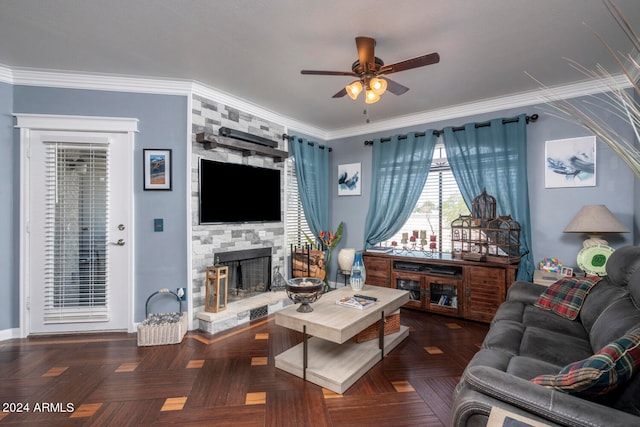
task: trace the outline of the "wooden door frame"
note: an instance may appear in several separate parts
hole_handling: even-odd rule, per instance
[[[20,317],[20,337],[26,337],[29,333],[30,328],[29,307],[30,287],[29,274],[29,239],[28,235],[30,210],[29,201],[29,183],[30,169],[29,154],[32,131],[42,131],[95,132],[109,134],[125,134],[133,151],[135,133],[138,133],[138,120],[134,118],[100,117],[37,114],[13,114],[16,118],[16,126],[20,131],[20,195],[19,236],[20,244],[19,257]],[[134,206],[133,189],[125,194],[128,203],[131,207],[127,221],[130,226],[131,244],[126,246],[132,263],[129,273],[127,295],[127,325],[128,332],[135,332],[135,325],[133,320],[134,310],[134,291],[133,286],[135,265],[134,260]],[[133,172],[133,155],[129,167]]]

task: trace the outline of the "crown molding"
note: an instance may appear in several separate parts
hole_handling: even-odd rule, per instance
[[[279,114],[251,102],[202,84],[198,82],[194,82],[192,86],[192,93],[196,95],[210,99],[241,111],[272,122],[280,124],[289,129],[293,129],[306,135],[326,141],[328,133],[324,130]]]
[[[609,86],[593,79],[572,84],[547,88],[542,88],[513,95],[483,100],[431,111],[427,111],[393,118],[329,132],[327,139],[331,140],[380,132],[412,126],[423,125],[440,121],[510,109],[526,107],[546,103],[550,97],[554,99],[567,99],[597,94],[610,90]],[[612,83],[619,88],[630,88],[631,84],[626,76],[622,75],[612,76]]]
[[[187,81],[143,78],[138,77],[85,73],[75,73],[63,71],[48,70],[13,69],[13,83],[16,85],[39,86],[92,90],[146,93],[176,95],[186,95],[190,92],[191,82]]]
[[[610,86],[592,79],[568,85],[538,89],[513,95],[483,100],[436,110],[426,111],[332,131],[325,130],[277,113],[251,102],[194,81],[170,80],[100,74],[76,73],[54,70],[13,69],[0,64],[0,81],[16,85],[39,86],[93,90],[189,96],[193,94],[210,99],[239,110],[282,125],[286,128],[325,141],[426,124],[446,120],[503,110],[530,106],[547,102],[549,97],[566,99],[595,94],[609,90]],[[619,74],[612,77],[612,83],[621,88],[631,87],[631,83],[625,75]]]
[[[4,66],[0,65],[0,82],[8,83],[9,84],[13,84],[14,82],[13,76],[13,72],[11,69]]]
[[[0,66],[0,81],[5,80],[9,83],[17,85],[51,87],[75,89],[141,93],[188,96],[195,94],[211,99],[236,109],[282,125],[289,128],[293,128],[310,136],[326,140],[327,132],[316,127],[279,114],[248,101],[204,85],[198,82],[147,78],[140,77],[85,73],[76,73],[54,70],[12,69]]]

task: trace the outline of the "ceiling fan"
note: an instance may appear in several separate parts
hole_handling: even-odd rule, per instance
[[[335,94],[332,98],[338,98],[348,95],[355,100],[361,92],[365,91],[365,101],[369,104],[376,103],[387,89],[395,95],[401,95],[410,89],[386,77],[389,74],[438,63],[440,59],[438,52],[417,57],[385,66],[383,61],[374,55],[375,39],[368,37],[360,36],[355,38],[358,55],[358,59],[352,65],[352,71],[335,71],[301,70],[302,75],[319,75],[352,76],[358,78]]]

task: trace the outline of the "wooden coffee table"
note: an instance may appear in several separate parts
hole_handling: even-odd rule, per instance
[[[275,357],[275,366],[280,369],[340,394],[344,392],[365,373],[409,335],[408,327],[400,325],[400,332],[384,335],[382,321],[378,339],[359,343],[352,341],[352,337],[396,310],[409,301],[409,292],[388,288],[368,285],[358,293],[376,297],[378,302],[363,310],[336,305],[336,300],[357,293],[346,287],[324,294],[318,301],[312,304],[313,312],[309,313],[296,312],[298,305],[293,305],[275,313],[276,324],[303,333],[303,342],[283,352]]]

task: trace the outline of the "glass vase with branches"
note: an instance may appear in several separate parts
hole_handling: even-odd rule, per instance
[[[304,234],[307,241],[312,248],[324,251],[325,257],[325,263],[324,292],[326,292],[330,289],[329,282],[329,271],[332,251],[340,241],[342,236],[344,226],[344,222],[340,222],[335,233],[328,231],[321,231],[318,233],[317,240],[313,239],[305,233]]]
[[[593,96],[582,100],[572,100],[562,99],[554,94],[553,90],[530,75],[543,89],[545,101],[552,109],[555,116],[573,121],[591,132],[611,149],[632,171],[636,177],[640,180],[640,150],[635,142],[640,140],[640,107],[633,94],[640,99],[640,89],[637,78],[640,74],[640,65],[632,53],[620,53],[615,51],[600,34],[592,30],[614,59],[622,71],[619,75],[614,75],[599,64],[592,70],[568,58],[569,65],[583,74],[601,90],[600,102],[594,102]],[[630,41],[636,53],[640,52],[640,39],[620,9],[610,0],[603,0],[605,6],[620,28]],[[636,141],[629,139],[623,135],[597,111],[604,108],[609,113],[628,123],[631,127]]]

